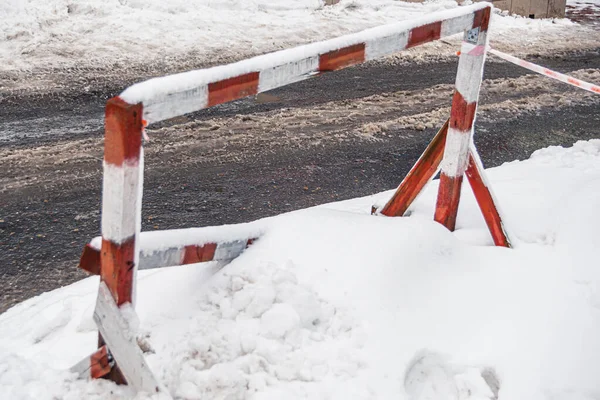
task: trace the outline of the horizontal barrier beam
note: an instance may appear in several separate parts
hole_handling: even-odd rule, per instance
[[[431,14],[423,17],[375,28],[325,41],[267,54],[232,64],[151,79],[134,85],[125,90],[119,97],[129,104],[143,104],[143,119],[149,124],[277,88],[324,73],[396,53],[402,50],[477,28],[486,31],[491,3],[478,3],[473,5]]]
[[[227,237],[226,232],[232,227],[222,227],[198,228],[152,232],[142,232],[140,236],[140,255],[138,269],[141,270],[183,265],[213,261],[230,261],[238,257],[246,248],[260,237],[262,231],[253,228],[243,229]],[[97,237],[85,246],[81,257],[79,267],[91,274],[98,275],[100,271],[101,237]],[[176,238],[186,238],[181,240]]]

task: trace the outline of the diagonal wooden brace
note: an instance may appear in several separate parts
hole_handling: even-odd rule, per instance
[[[482,213],[488,228],[496,246],[500,246],[510,248],[511,244],[505,228],[493,194],[487,182],[483,166],[475,147],[471,144],[469,158],[469,162],[465,173],[467,177],[477,202]]]
[[[430,144],[382,210],[380,214],[388,216],[403,216],[430,180],[434,177],[438,170],[443,156],[445,140],[448,127],[448,121],[438,132]],[[475,147],[472,143],[469,149],[468,165],[465,172],[489,231],[496,246],[511,248],[511,244],[493,194],[485,176],[485,171]]]
[[[449,118],[434,137],[431,142],[413,167],[401,183],[392,197],[386,204],[380,213],[386,216],[403,216],[411,205],[431,179],[436,175],[444,153],[444,149],[448,128]]]
[[[139,391],[144,391],[149,394],[153,394],[161,392],[168,396],[164,388],[160,385],[144,359],[142,351],[139,347],[133,328],[121,312],[120,308],[115,301],[111,292],[104,282],[100,282],[96,307],[94,311],[94,320],[103,339],[110,349],[127,384],[132,386]]]

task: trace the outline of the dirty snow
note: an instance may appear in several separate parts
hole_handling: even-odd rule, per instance
[[[0,4],[0,71],[15,71],[54,68],[71,68],[75,71],[84,69],[119,68],[127,64],[177,64],[192,59],[205,64],[229,62],[248,56],[339,36],[379,25],[406,20],[434,12],[457,7],[457,2],[448,0],[436,0],[424,3],[407,3],[394,0],[343,0],[335,6],[323,6],[320,0],[280,0],[276,1],[256,0],[172,0],[167,2],[160,0],[49,0],[42,2],[35,0],[3,0]],[[505,43],[509,48],[532,51],[559,46],[576,47],[597,40],[590,31],[567,20],[531,20],[524,18],[495,15],[492,22],[492,44]],[[557,43],[560,37],[563,43]]]
[[[600,190],[600,140],[576,143],[572,148],[551,147],[535,152],[529,160],[512,162],[487,171],[503,211],[516,249],[494,248],[467,184],[464,188],[456,232],[450,233],[432,220],[437,181],[432,183],[414,205],[408,218],[370,217],[370,205],[385,203],[391,192],[289,213],[250,224],[266,234],[230,265],[213,275],[215,265],[198,265],[140,272],[137,308],[141,323],[139,333],[151,351],[146,357],[155,374],[175,398],[285,399],[496,399],[595,399],[599,396],[600,348],[600,271],[593,261],[597,254]],[[117,387],[108,382],[79,380],[64,370],[95,349],[97,335],[91,318],[98,282],[94,277],[29,300],[0,315],[0,397],[13,399],[92,398],[103,399],[135,397],[128,387]]]

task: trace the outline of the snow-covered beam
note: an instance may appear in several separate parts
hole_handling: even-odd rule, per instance
[[[142,270],[212,261],[230,261],[236,258],[251,244],[263,235],[264,227],[260,222],[248,223],[210,227],[178,229],[141,232],[138,239],[139,257],[137,268]],[[85,246],[80,261],[79,267],[92,274],[100,274],[100,261],[103,237],[96,237]]]
[[[120,98],[130,104],[143,104],[143,119],[149,124],[273,89],[312,77],[322,73],[336,70],[388,55],[432,41],[486,25],[491,8],[491,3],[479,3],[431,14],[420,18],[370,29],[354,34],[255,57],[232,64],[156,78],[133,85],[120,94]]]
[[[212,261],[229,262],[236,258],[251,244],[257,239],[255,237],[250,239],[232,240],[218,243],[212,242],[205,243],[198,245],[188,245],[180,247],[175,247],[152,249],[146,249],[142,248],[140,252],[138,270],[142,270],[199,263]],[[79,268],[96,275],[100,274],[101,268],[100,258],[101,250],[91,243],[86,245],[80,260]]]

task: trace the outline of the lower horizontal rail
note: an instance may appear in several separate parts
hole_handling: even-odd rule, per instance
[[[184,230],[142,233],[140,239],[140,253],[138,270],[142,270],[214,261],[229,262],[238,257],[246,248],[260,237],[260,232],[253,230],[244,235],[238,233],[236,238],[228,240],[223,239],[224,235],[217,234],[215,238],[211,239],[210,235],[202,234],[200,230],[192,229],[186,238],[185,243],[190,243],[190,236],[198,235],[197,244],[186,244],[178,245],[174,243],[166,247],[161,240],[155,240],[162,235],[168,237],[173,234],[181,234]],[[94,239],[85,246],[80,260],[79,267],[91,274],[99,275],[101,266],[100,260],[101,248],[101,237]]]

